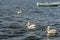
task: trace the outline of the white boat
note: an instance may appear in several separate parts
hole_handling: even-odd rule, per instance
[[[49,2],[45,3],[38,3],[37,1],[37,6],[48,7],[58,7],[56,6],[60,5],[60,2],[56,2],[48,3]]]

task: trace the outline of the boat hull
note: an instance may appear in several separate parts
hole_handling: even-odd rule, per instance
[[[60,5],[60,2],[56,2],[48,3],[49,2],[45,3],[38,3],[37,1],[37,6],[44,7],[56,7]]]
[[[59,5],[39,5],[37,6],[44,7],[57,7]]]

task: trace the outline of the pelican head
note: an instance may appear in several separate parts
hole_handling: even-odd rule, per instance
[[[55,29],[50,29],[50,26],[48,26],[47,29],[47,35],[50,36],[56,36],[57,32],[57,30]]]
[[[50,29],[50,26],[47,26],[47,33]]]
[[[27,24],[27,28],[30,29],[35,29],[36,27],[36,25],[29,22]]]

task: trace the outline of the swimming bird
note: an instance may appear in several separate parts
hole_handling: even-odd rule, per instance
[[[47,36],[56,36],[57,32],[57,30],[55,29],[50,29],[50,26],[48,26],[47,29]]]
[[[32,30],[36,29],[36,25],[32,23],[28,22],[27,24],[27,28],[31,30],[32,28]]]
[[[19,14],[22,14],[22,11],[21,10],[16,12]]]

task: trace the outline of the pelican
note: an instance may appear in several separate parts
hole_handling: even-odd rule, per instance
[[[20,14],[22,13],[22,12],[21,10],[16,13]]]
[[[30,29],[34,29],[32,30],[36,29],[36,25],[29,22],[27,24],[27,28]]]
[[[55,29],[50,29],[50,26],[48,26],[47,29],[47,35],[50,36],[56,36],[57,32],[57,30]]]

